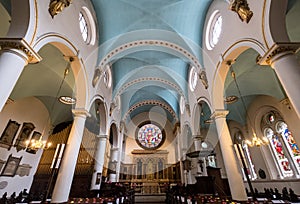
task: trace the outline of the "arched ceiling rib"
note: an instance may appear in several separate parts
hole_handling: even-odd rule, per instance
[[[93,0],[92,2],[97,13],[97,17],[100,37],[99,48],[99,67],[102,68],[109,62],[112,68],[113,82],[113,96],[121,96],[122,103],[127,107],[123,112],[124,115],[130,107],[140,103],[145,100],[154,100],[170,106],[178,119],[179,113],[178,108],[181,95],[187,99],[187,90],[188,72],[191,63],[199,70],[203,67],[201,66],[202,56],[201,52],[202,38],[202,32],[207,10],[212,0],[166,0],[132,0],[101,0],[103,1]],[[139,107],[132,112],[131,116],[152,109],[149,104],[144,107]]]

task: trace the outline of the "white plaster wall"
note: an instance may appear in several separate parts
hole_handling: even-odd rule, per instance
[[[37,98],[31,97],[12,102],[6,105],[0,115],[0,131],[2,135],[2,133],[10,119],[19,123],[20,125],[19,130],[16,135],[14,139],[14,143],[15,142],[22,127],[23,122],[30,122],[34,124],[35,128],[33,131],[44,132],[48,133],[49,131],[48,111],[40,101]],[[22,157],[20,164],[28,164],[32,167],[29,176],[25,176],[21,177],[17,175],[13,177],[8,177],[0,176],[0,182],[8,182],[8,185],[4,189],[0,189],[0,197],[6,192],[10,195],[15,191],[18,196],[18,193],[26,188],[29,192],[39,161],[42,154],[42,150],[38,150],[36,154],[32,154],[28,153],[24,150],[17,152],[15,147],[12,147],[9,152],[6,148],[0,147],[0,159],[7,161],[9,154],[15,157]],[[48,135],[44,134],[42,139],[47,139]]]

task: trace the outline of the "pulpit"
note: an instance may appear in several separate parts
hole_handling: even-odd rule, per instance
[[[228,185],[228,180],[221,177],[221,175],[220,168],[219,168],[208,166],[207,168],[207,172],[208,176],[213,177],[215,189],[215,192],[219,194],[217,195],[224,196],[229,196],[231,195],[230,190],[229,183]]]

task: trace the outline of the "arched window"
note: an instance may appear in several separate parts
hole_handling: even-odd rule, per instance
[[[275,162],[277,166],[282,177],[290,177],[295,175],[299,175],[300,171],[300,151],[298,146],[291,132],[289,131],[288,126],[278,112],[274,111],[271,111],[264,115],[262,122],[262,129],[264,134],[268,139],[270,143],[269,144]]]
[[[253,164],[251,156],[248,145],[244,142],[245,140],[244,136],[243,136],[241,131],[237,131],[234,136],[235,149],[237,154],[238,156],[239,154],[239,159],[242,160],[242,158],[245,162],[249,178],[253,180],[257,179],[257,175],[255,171],[254,164]],[[237,147],[238,148],[242,149],[241,153],[240,155],[238,151]],[[244,180],[246,180],[246,179],[244,171],[242,171],[243,173]],[[242,165],[241,163],[241,168],[243,168]]]

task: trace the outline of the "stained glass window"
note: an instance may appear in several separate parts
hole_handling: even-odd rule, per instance
[[[295,165],[299,172],[300,172],[300,151],[298,146],[292,134],[289,130],[287,124],[281,121],[276,124],[277,132],[281,134],[282,137],[284,142],[288,148],[287,147],[289,154],[290,154]]]
[[[163,142],[164,137],[160,128],[157,126],[153,124],[145,124],[147,125],[143,125],[139,130],[137,136],[137,141],[139,144],[141,146],[146,149],[155,149],[159,147]]]
[[[278,163],[280,169],[284,177],[291,176],[293,175],[293,173],[291,169],[289,161],[286,155],[281,142],[277,134],[275,134],[273,130],[271,128],[267,128],[266,130],[265,128],[265,136],[268,138],[270,142],[270,146],[275,156],[276,160]]]
[[[270,148],[272,152],[276,163],[283,177],[289,177],[295,175],[300,175],[300,150],[291,132],[288,128],[288,126],[283,120],[279,113],[275,111],[271,111],[265,115],[264,120],[264,135],[269,139],[270,143]]]

